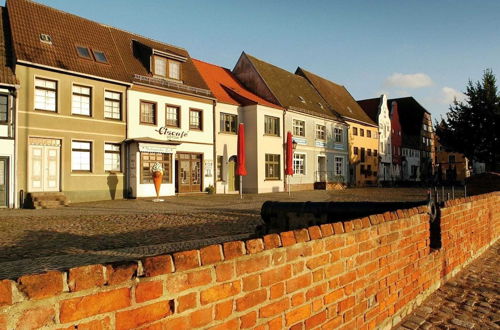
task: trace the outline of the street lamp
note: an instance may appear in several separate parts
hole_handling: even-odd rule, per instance
[[[296,150],[297,146],[298,143],[294,140],[292,142],[292,149],[295,150]]]

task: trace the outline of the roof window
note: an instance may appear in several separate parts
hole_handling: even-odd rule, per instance
[[[92,56],[88,47],[78,46],[76,46],[78,56],[79,56],[86,59],[92,60]]]
[[[106,56],[104,52],[96,50],[92,50],[94,55],[95,60],[98,62],[103,63],[108,63],[107,57]]]
[[[49,44],[52,44],[52,40],[50,35],[46,34],[40,34],[40,36],[39,37],[41,42]]]

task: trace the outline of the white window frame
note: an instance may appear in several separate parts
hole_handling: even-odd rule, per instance
[[[293,155],[293,164],[294,174],[301,175],[306,175],[306,160],[307,158],[306,153],[295,152]],[[296,156],[301,156],[299,157]]]
[[[121,165],[121,144],[119,143],[105,142],[104,147],[104,170],[107,172],[121,172],[122,168]],[[110,148],[106,148],[111,146],[116,148],[117,146],[118,150]],[[117,157],[117,159],[114,158],[115,154]],[[116,164],[118,164],[117,168]],[[114,165],[115,167],[112,166]]]
[[[107,119],[122,120],[122,93],[117,91],[112,90],[108,90],[104,89],[104,118]],[[116,104],[118,104],[118,113],[116,113]],[[117,100],[116,95],[119,95]],[[106,103],[109,102],[109,104]]]
[[[335,143],[343,143],[343,129],[338,127],[337,127],[335,128],[334,129],[334,139]]]
[[[334,172],[335,176],[344,176],[345,172],[345,157],[341,156],[334,156]],[[337,165],[339,164],[338,161],[339,158],[341,160],[340,165],[340,174],[339,174]]]
[[[53,112],[57,112],[58,94],[58,82],[57,80],[39,77],[35,77],[34,84],[34,106],[35,110],[48,111]],[[53,83],[55,87],[47,86],[47,83]],[[53,98],[53,102],[51,101]]]
[[[322,141],[326,139],[326,125],[318,124],[316,124],[315,138],[318,140],[322,140]]]
[[[87,116],[92,117],[92,87],[78,84],[72,84],[72,114],[74,115]],[[85,105],[85,102],[83,102],[85,99],[88,100],[88,109],[82,110],[82,105]],[[88,89],[88,95],[84,92],[80,91],[75,91],[75,88],[84,89]],[[74,106],[77,105],[77,107]]]
[[[305,137],[305,121],[303,120],[297,119],[293,119],[292,123],[293,131],[293,135],[296,136]]]
[[[92,141],[84,140],[71,140],[71,170],[74,172],[92,172],[92,167],[93,169],[92,163],[93,159],[92,155],[93,143]],[[82,165],[86,165],[80,160],[82,159],[81,155],[85,154],[88,153],[88,168],[87,168]],[[75,145],[79,143],[82,144],[87,144],[89,145],[88,149],[82,148],[82,145]],[[76,163],[78,160],[78,164]]]

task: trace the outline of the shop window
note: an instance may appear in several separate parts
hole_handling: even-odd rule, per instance
[[[179,127],[180,127],[180,107],[176,106],[168,105],[166,107],[166,126]]]
[[[143,184],[153,183],[153,179],[151,171],[152,166],[157,162],[161,164],[163,168],[163,172],[162,183],[171,183],[172,154],[158,153],[149,153],[141,152],[141,178],[140,183]]]
[[[105,143],[104,152],[104,167],[105,171],[121,172],[121,147],[119,144],[115,144]]]
[[[8,96],[6,95],[1,95],[0,93],[0,123],[7,123],[8,121]]]
[[[293,119],[293,135],[296,136],[305,136],[305,121]]]
[[[190,109],[189,125],[190,129],[197,130],[202,130],[203,128],[203,114],[202,110]]]
[[[293,156],[293,165],[294,173],[296,174],[300,174],[305,175],[306,155],[304,154],[300,154],[294,153]]]
[[[156,108],[157,104],[152,102],[141,101],[140,106],[140,123],[156,125],[156,119],[157,117],[156,112]]]
[[[87,116],[91,116],[91,88],[86,86],[72,85],[72,114]]]
[[[238,120],[237,119],[237,115],[229,114],[225,113],[221,113],[221,126],[220,128],[221,132],[228,133],[236,133],[237,131]]]
[[[338,143],[342,143],[343,139],[343,129],[339,128],[335,128],[334,130],[334,134],[335,142]]]
[[[121,98],[122,94],[118,92],[109,91],[105,91],[104,112],[104,117],[110,119],[114,119],[121,120]]]
[[[92,148],[92,143],[85,141],[72,141],[72,171],[84,171],[91,172]]]
[[[35,81],[35,110],[42,110],[56,112],[57,94],[57,82],[51,80],[36,78]]]
[[[280,136],[280,120],[278,117],[266,116],[265,117],[265,134],[267,135]]]
[[[279,180],[280,178],[280,155],[278,154],[266,154],[265,157],[265,179],[270,180]]]
[[[316,125],[316,139],[321,140],[325,140],[326,134],[326,126],[324,125]]]

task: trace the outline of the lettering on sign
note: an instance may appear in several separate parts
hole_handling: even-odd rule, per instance
[[[167,137],[170,140],[179,140],[187,136],[188,134],[188,132],[186,131],[172,130],[167,127],[164,126],[154,130],[157,132],[158,132],[159,135],[163,135]]]

